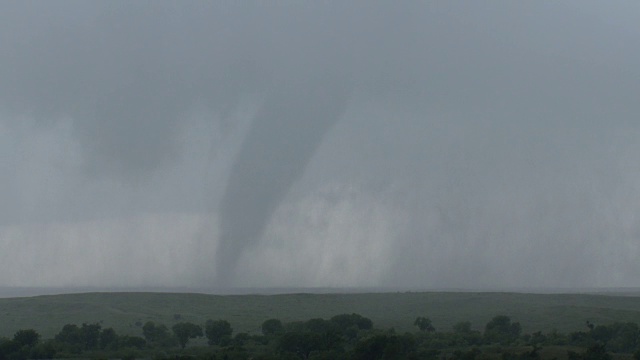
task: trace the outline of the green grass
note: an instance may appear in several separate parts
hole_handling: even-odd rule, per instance
[[[235,333],[240,332],[257,333],[262,322],[270,318],[277,318],[285,322],[310,319],[315,317],[328,318],[337,314],[354,312],[370,318],[378,328],[395,328],[398,332],[414,331],[413,322],[417,316],[430,317],[437,330],[450,330],[452,325],[460,321],[470,321],[473,328],[480,330],[495,315],[504,314],[521,323],[525,332],[556,330],[566,332],[586,329],[585,320],[601,325],[618,321],[631,321],[640,323],[640,297],[575,294],[466,293],[444,292],[407,292],[403,293],[251,295],[218,296],[214,295],[174,293],[92,293],[0,299],[0,336],[9,337],[18,329],[33,328],[40,332],[44,338],[51,338],[67,323],[79,324],[100,322],[105,327],[112,327],[120,334],[141,335],[141,324],[150,320],[170,326],[179,321],[189,321],[200,324],[209,319],[225,319],[231,323]]]

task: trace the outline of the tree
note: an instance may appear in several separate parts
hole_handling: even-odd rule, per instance
[[[588,348],[582,357],[585,360],[611,360],[612,357],[606,350],[605,344],[597,343]]]
[[[307,331],[303,332],[288,332],[281,335],[278,340],[277,351],[282,355],[289,353],[295,354],[303,359],[307,359],[312,351],[320,351],[327,350],[322,340],[322,335],[320,334]]]
[[[66,324],[56,336],[55,334],[55,340],[61,343],[72,345],[81,345],[82,341],[82,337],[79,329],[77,325],[73,324]]]
[[[397,359],[418,358],[416,352],[416,343],[413,335],[409,334],[402,335],[386,334],[380,334],[368,338],[358,343],[351,354],[350,358],[355,360],[392,359]],[[430,356],[425,355],[421,358],[436,358],[437,353]]]
[[[13,341],[17,347],[21,348],[27,346],[25,347],[31,348],[38,344],[40,336],[35,330],[31,329],[27,329],[25,330],[19,330],[14,334]]]
[[[245,343],[252,339],[252,336],[247,333],[241,332],[243,333],[237,333],[234,338],[233,341],[232,345],[235,345],[236,347],[240,347],[244,346]]]
[[[281,333],[285,330],[281,321],[277,319],[270,319],[263,322],[261,327],[262,333],[265,336],[271,336],[276,335]]]
[[[82,323],[81,328],[74,324],[65,324],[62,329],[55,337],[55,341],[66,346],[67,350],[73,352],[79,352],[83,350],[95,350],[99,348],[105,349],[108,345],[112,347],[118,344],[115,341],[116,336],[115,331],[110,328],[103,331],[101,326],[99,323],[91,324]]]
[[[101,350],[102,349],[115,349],[117,348],[118,336],[113,328],[105,328],[107,329],[103,329],[100,335],[99,342]]]
[[[514,341],[520,336],[521,330],[521,325],[517,322],[512,323],[510,317],[503,315],[497,315],[490,322],[486,324],[484,333],[485,341],[490,343],[497,342],[507,344]]]
[[[178,340],[180,345],[183,350],[190,339],[199,337],[203,336],[202,328],[195,324],[188,322],[182,322],[175,324],[172,328],[173,332]]]
[[[143,349],[147,344],[145,339],[141,337],[137,336],[133,336],[123,335],[118,338],[118,345],[122,348],[130,348]]]
[[[19,350],[14,342],[8,339],[4,338],[0,338],[0,359],[4,360],[6,359],[10,359],[12,354]]]
[[[80,326],[80,331],[82,342],[84,349],[89,350],[96,349],[98,348],[101,330],[101,325],[97,323],[95,324],[89,324],[83,323],[81,327]]]
[[[314,318],[306,321],[303,325],[304,330],[315,333],[324,333],[329,331],[334,328],[334,324],[328,321],[321,318]]]
[[[208,340],[209,345],[221,345],[228,343],[231,337],[233,331],[229,322],[225,320],[217,320],[215,321],[210,319],[205,322],[205,333]]]
[[[29,353],[29,359],[52,359],[55,357],[56,351],[53,341],[47,341],[43,343],[40,343],[31,349]]]
[[[146,341],[154,345],[158,345],[165,346],[171,345],[171,339],[168,328],[164,324],[160,324],[156,325],[153,321],[148,321],[142,326],[143,335]]]
[[[543,344],[547,341],[547,337],[540,331],[539,331],[532,333],[529,340],[529,344],[536,346],[542,344]]]
[[[423,317],[419,317],[414,321],[414,325],[418,327],[421,331],[430,332],[434,332],[435,330],[430,319],[428,318]]]
[[[346,329],[354,326],[361,330],[368,330],[373,328],[373,322],[369,319],[353,312],[352,314],[343,314],[337,315],[331,318],[330,321],[335,324],[342,329]]]
[[[592,340],[605,344],[608,351],[619,352],[630,352],[638,348],[640,336],[640,329],[637,324],[629,322],[616,322],[607,326],[603,325],[595,326],[593,330],[591,330],[589,334]]]

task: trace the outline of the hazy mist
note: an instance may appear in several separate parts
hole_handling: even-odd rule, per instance
[[[640,118],[640,45],[640,5],[634,2],[556,1],[321,2],[7,1],[0,5],[0,286],[209,287],[374,287],[451,288],[640,287]]]

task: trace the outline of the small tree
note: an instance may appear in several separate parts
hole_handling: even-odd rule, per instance
[[[142,329],[144,338],[150,343],[156,346],[165,346],[172,345],[172,340],[170,335],[169,330],[164,324],[156,324],[152,321],[148,321],[143,325]]]
[[[219,345],[228,343],[231,338],[233,331],[229,322],[225,320],[217,320],[215,321],[210,319],[205,322],[205,333],[208,340],[209,345]]]
[[[172,329],[182,349],[184,349],[189,340],[190,339],[199,337],[203,336],[203,332],[201,327],[195,324],[188,322],[183,322],[173,325]]]
[[[430,332],[434,332],[435,330],[430,319],[428,318],[423,317],[419,317],[414,321],[414,325],[418,327],[421,331]]]
[[[84,349],[89,350],[97,349],[98,348],[101,330],[101,325],[97,323],[93,324],[89,324],[83,323],[79,330],[81,335]]]
[[[289,353],[294,354],[304,359],[308,359],[311,352],[316,351],[322,351],[327,350],[327,346],[321,334],[305,331],[303,332],[287,332],[281,335],[278,339],[276,349],[284,358],[284,354]]]
[[[146,340],[142,337],[136,336],[122,335],[124,336],[119,336],[118,340],[118,344],[120,348],[129,348],[144,349],[147,344]]]
[[[101,350],[102,349],[115,349],[117,348],[118,336],[113,328],[107,328],[103,329],[100,335],[99,342]]]
[[[143,335],[146,341],[150,342],[150,343],[154,342],[156,333],[156,326],[154,322],[152,321],[148,321],[143,325],[142,329]]]
[[[352,314],[343,314],[337,315],[331,318],[330,321],[335,324],[341,329],[346,329],[350,327],[355,327],[361,330],[368,330],[373,328],[373,322],[369,319],[353,312]]]
[[[512,322],[508,316],[502,315],[497,315],[490,322],[486,324],[484,333],[485,341],[490,343],[494,342],[498,342],[503,344],[507,344],[516,340],[520,336],[521,330],[521,325],[517,322]]]
[[[55,335],[55,340],[58,342],[70,345],[81,345],[82,341],[82,338],[80,330],[77,325],[73,324],[65,324],[59,333]]]
[[[13,341],[19,348],[25,347],[31,348],[38,344],[40,336],[35,330],[31,329],[27,329],[25,330],[19,330],[14,334]]]

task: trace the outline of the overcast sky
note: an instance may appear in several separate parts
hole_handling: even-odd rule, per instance
[[[0,1],[0,286],[232,286],[259,287],[391,286],[433,288],[640,287],[640,26],[640,4],[633,1],[578,1],[301,2],[297,1],[224,2],[104,1]]]

